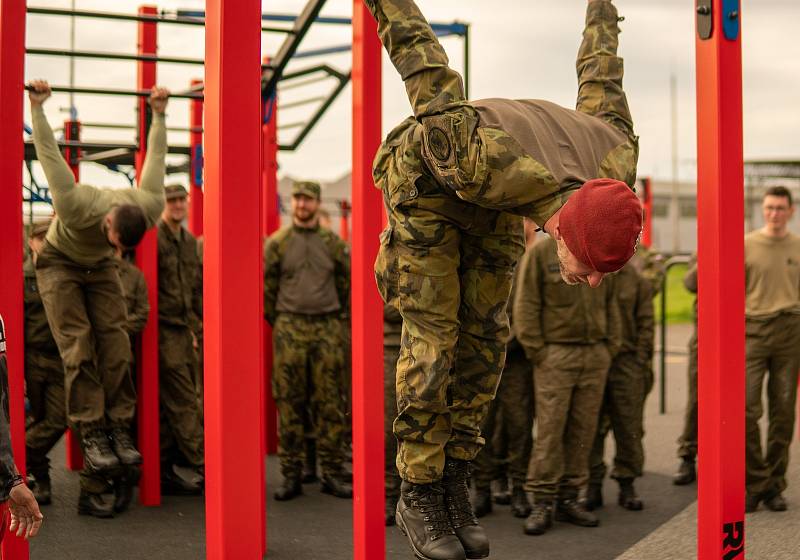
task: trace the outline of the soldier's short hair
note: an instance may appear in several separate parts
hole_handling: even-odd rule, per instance
[[[793,205],[793,201],[791,191],[787,188],[783,186],[772,186],[767,189],[764,194],[764,199],[768,196],[772,196],[783,197],[787,199],[790,207],[794,206]]]
[[[138,205],[126,204],[116,207],[113,218],[113,228],[118,233],[120,242],[127,248],[132,248],[139,244],[147,229],[147,225],[143,211]]]

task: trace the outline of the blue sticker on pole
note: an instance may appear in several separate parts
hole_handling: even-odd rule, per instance
[[[194,184],[199,188],[203,188],[203,149],[201,144],[195,145],[192,161],[193,168],[192,172],[194,180]]]
[[[737,40],[739,36],[740,26],[740,0],[723,0],[722,5],[722,14],[723,30],[725,38],[732,40]]]

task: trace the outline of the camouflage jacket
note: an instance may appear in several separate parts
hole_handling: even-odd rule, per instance
[[[348,246],[334,233],[324,228],[301,228],[293,225],[281,229],[266,239],[264,246],[264,316],[272,324],[279,313],[284,312],[311,315],[338,313],[345,315],[349,312],[350,290],[350,263]]]
[[[561,278],[555,240],[549,237],[537,243],[525,253],[521,261],[513,309],[514,333],[529,359],[535,364],[538,356],[547,344],[587,344],[606,343],[612,358],[619,351],[621,343],[621,325],[613,276],[606,276],[599,287],[591,288],[588,284],[568,285]]]
[[[177,236],[172,233],[167,224],[161,221],[158,226],[158,308],[159,322],[168,325],[190,327],[195,334],[199,334],[202,329],[202,284],[196,238],[182,226]]]
[[[24,304],[25,348],[52,355],[58,355],[59,351],[51,331],[39,291],[37,285],[35,269],[32,258],[29,256],[23,264],[24,286]]]
[[[398,309],[392,305],[384,304],[384,320],[383,324],[384,340],[384,346],[401,346],[402,324],[402,317]]]
[[[618,272],[613,276],[617,302],[619,307],[621,324],[621,345],[620,352],[634,353],[639,361],[644,364],[652,360],[655,330],[653,298],[653,291],[651,282],[641,274],[633,263],[629,262]]]
[[[577,112],[546,101],[497,99],[467,102],[460,75],[449,67],[447,56],[432,30],[413,0],[364,0],[377,21],[380,38],[405,85],[414,114],[394,129],[387,137],[375,157],[372,177],[392,208],[418,197],[425,189],[416,188],[419,180],[452,188],[461,199],[476,205],[528,216],[541,227],[585,181],[599,177],[616,178],[634,187],[638,146],[622,86],[623,62],[616,55],[619,29],[616,9],[610,2],[599,1],[588,4],[587,26],[577,63],[579,86]]]
[[[145,327],[149,314],[150,309],[147,286],[143,273],[131,262],[124,258],[120,260],[119,267],[120,278],[126,302],[127,312],[127,322],[125,328],[129,335],[135,335],[141,332]]]

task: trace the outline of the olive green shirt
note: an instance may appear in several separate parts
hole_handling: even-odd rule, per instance
[[[158,226],[158,312],[160,324],[188,327],[196,334],[200,334],[202,318],[202,279],[196,238],[185,228],[181,227],[176,236],[165,222],[161,221]]]
[[[649,363],[653,355],[655,327],[652,284],[637,268],[634,263],[629,262],[618,272],[614,276],[613,284],[616,291],[616,298],[620,313],[621,333],[621,343],[620,352],[633,353],[641,363]]]
[[[148,227],[152,227],[161,213],[165,204],[163,191],[165,170],[165,157],[167,149],[165,119],[163,114],[154,113],[148,140],[148,149],[138,189],[103,189],[76,183],[72,172],[62,156],[55,138],[41,106],[33,106],[32,111],[33,135],[37,156],[46,176],[56,215],[47,234],[47,241],[56,249],[78,264],[90,266],[114,255],[114,250],[108,241],[104,226],[104,218],[113,207],[128,204],[137,205],[143,210]]]
[[[136,335],[144,329],[148,318],[150,309],[147,286],[144,276],[140,269],[126,259],[119,259],[119,273],[124,295],[126,300],[127,318],[125,329],[129,335]]]
[[[519,264],[519,273],[513,309],[513,321],[514,333],[529,359],[534,363],[546,344],[571,344],[586,345],[600,343],[606,344],[612,357],[619,351],[621,340],[621,324],[613,276],[606,276],[599,287],[591,288],[588,284],[568,285],[563,280],[560,273],[555,240],[548,237],[527,250]]]
[[[27,350],[32,350],[53,355],[58,355],[58,349],[50,328],[39,290],[37,285],[35,269],[32,258],[29,256],[23,264],[24,286],[24,311],[25,333],[25,346]]]
[[[760,230],[746,234],[745,243],[746,295],[745,304],[745,313],[748,318],[770,318],[782,312],[800,313],[800,237],[791,233],[782,238],[774,238],[766,236]]]
[[[349,309],[350,271],[349,252],[347,246],[336,234],[320,227],[304,228],[291,225],[280,230],[267,238],[264,249],[264,316],[272,323],[279,313],[293,313],[307,315],[319,315],[337,312],[346,313]]]

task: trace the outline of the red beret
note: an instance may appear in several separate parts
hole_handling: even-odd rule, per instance
[[[602,178],[588,181],[574,194],[562,208],[559,220],[559,228],[563,239],[567,247],[580,262],[600,272],[608,273],[620,270],[634,254],[642,229],[642,207],[638,198],[625,183],[612,179]]]

